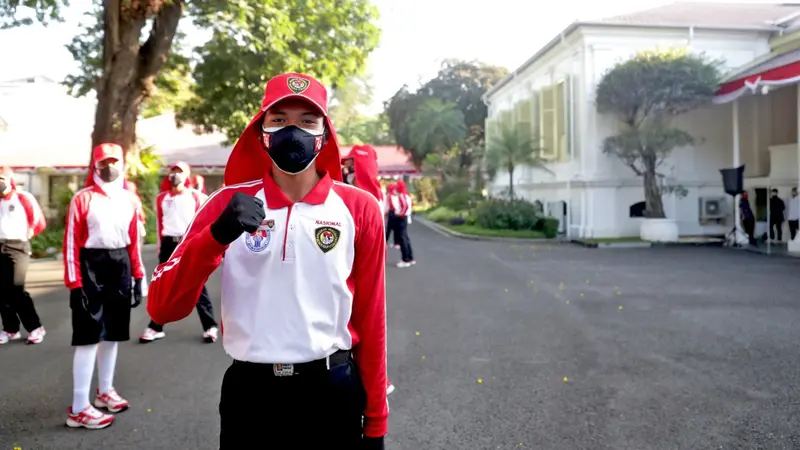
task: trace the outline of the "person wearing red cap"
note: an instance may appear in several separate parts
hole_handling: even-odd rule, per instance
[[[382,449],[388,423],[386,361],[385,244],[379,203],[364,191],[341,182],[341,167],[336,133],[327,114],[327,92],[320,82],[304,74],[288,73],[268,80],[260,111],[250,122],[233,148],[224,175],[226,187],[215,192],[201,208],[169,261],[156,269],[151,283],[148,313],[159,323],[174,322],[189,315],[207,278],[226,258],[222,270],[222,345],[234,361],[223,378],[219,409],[221,419],[220,450],[251,448],[254,442],[279,441],[301,448],[341,447],[351,449]]]
[[[115,416],[102,412],[97,407],[115,413],[128,409],[130,403],[120,396],[113,387],[113,381],[119,342],[129,340],[131,308],[141,304],[143,274],[140,255],[139,218],[140,203],[135,195],[126,188],[122,148],[115,144],[101,144],[93,149],[92,167],[84,189],[77,192],[71,201],[67,215],[64,242],[65,283],[70,292],[70,306],[72,313],[72,345],[76,347],[73,363],[73,402],[68,412],[67,427],[96,429],[105,428],[114,422]],[[98,368],[98,388],[92,405],[90,401],[90,389],[95,362]]]
[[[403,268],[413,266],[416,262],[413,257],[413,253],[410,240],[407,229],[410,219],[412,211],[412,199],[403,180],[397,180],[388,196],[388,205],[390,213],[389,222],[389,226],[393,231],[400,242],[401,257],[401,261],[397,263],[397,267]]]
[[[31,253],[30,240],[44,230],[46,226],[45,217],[37,200],[29,193],[18,189],[15,183],[13,171],[7,167],[0,167],[0,317],[2,321],[3,329],[0,333],[0,344],[21,339],[20,324],[28,331],[27,344],[37,344],[42,342],[46,333],[35,308],[32,298],[25,289],[25,281]]]
[[[190,166],[185,162],[177,162],[169,167],[169,175],[162,181],[161,192],[156,199],[157,218],[158,250],[159,263],[167,262],[186,231],[195,214],[208,197],[192,188],[191,172]],[[217,322],[214,320],[213,307],[207,289],[203,286],[196,305],[196,309],[203,329],[203,340],[207,343],[217,342],[218,334]],[[149,343],[162,338],[166,336],[162,325],[152,320],[139,338],[140,343]]]
[[[379,170],[377,153],[373,147],[368,145],[357,145],[352,147],[351,151],[343,160],[343,176],[345,182],[366,191],[374,196],[381,207],[382,214],[385,214],[386,201],[378,178]],[[387,379],[387,395],[392,393],[396,387]]]

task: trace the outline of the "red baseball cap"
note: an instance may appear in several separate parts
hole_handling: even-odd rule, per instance
[[[92,161],[94,165],[101,161],[109,159],[114,159],[118,161],[122,161],[124,157],[124,153],[122,147],[116,144],[110,143],[104,143],[97,146],[93,149],[93,156]]]
[[[327,139],[315,161],[316,169],[321,172],[327,172],[331,178],[338,181],[342,180],[338,140],[333,125],[328,116],[327,107],[328,95],[326,89],[319,81],[308,75],[297,73],[287,73],[273,77],[267,82],[260,110],[247,126],[233,148],[227,163],[223,183],[228,186],[249,181],[260,179],[271,169],[272,163],[260,141],[262,130],[261,124],[264,113],[278,102],[289,99],[301,99],[316,107],[323,115],[328,134]]]

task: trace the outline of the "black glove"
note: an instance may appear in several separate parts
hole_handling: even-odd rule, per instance
[[[362,441],[361,450],[384,450],[384,437],[378,437],[378,438],[363,436]]]
[[[255,197],[240,192],[236,192],[233,196],[224,210],[211,226],[210,231],[213,238],[222,245],[229,245],[238,238],[245,232],[252,233],[256,231],[265,217],[264,205],[263,201]]]
[[[143,295],[142,290],[142,279],[135,279],[133,287],[133,299],[131,304],[131,308],[136,308],[141,304]]]

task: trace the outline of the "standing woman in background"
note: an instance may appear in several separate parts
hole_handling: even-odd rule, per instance
[[[391,216],[389,221],[393,223],[393,232],[399,237],[402,260],[397,263],[397,267],[404,268],[416,264],[413,255],[410,238],[408,234],[408,224],[410,223],[412,210],[412,199],[403,180],[398,180],[394,187],[393,193],[389,196]]]
[[[142,271],[139,234],[140,224],[140,203],[135,195],[125,188],[123,150],[119,145],[107,143],[95,147],[86,187],[75,194],[70,204],[67,216],[64,243],[65,284],[70,291],[70,306],[72,317],[72,344],[75,348],[73,364],[73,402],[68,411],[67,426],[75,428],[101,429],[110,426],[116,417],[102,412],[95,408],[102,408],[111,413],[121,412],[129,408],[129,402],[119,395],[112,385],[117,358],[118,342],[129,341],[131,308],[137,307],[142,301]],[[90,390],[95,363],[98,369],[98,386],[92,406],[90,399]]]
[[[25,281],[30,259],[30,240],[44,230],[46,226],[45,219],[38,201],[29,193],[17,189],[14,179],[14,174],[10,168],[0,168],[0,316],[4,330],[0,334],[0,344],[21,339],[20,324],[28,331],[27,344],[41,344],[46,333],[41,323],[30,294],[25,289]]]

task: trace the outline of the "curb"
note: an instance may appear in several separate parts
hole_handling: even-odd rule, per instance
[[[528,244],[543,243],[564,243],[564,240],[556,238],[552,239],[540,238],[513,238],[501,237],[479,236],[466,234],[455,231],[441,225],[416,215],[413,220],[418,222],[430,229],[446,237],[453,237],[466,240],[481,241],[487,241]]]
[[[607,248],[640,248],[663,247],[721,247],[725,245],[723,241],[718,242],[714,241],[710,242],[612,242],[604,243],[588,242],[578,239],[574,239],[569,242],[587,248],[598,248],[602,249]]]

